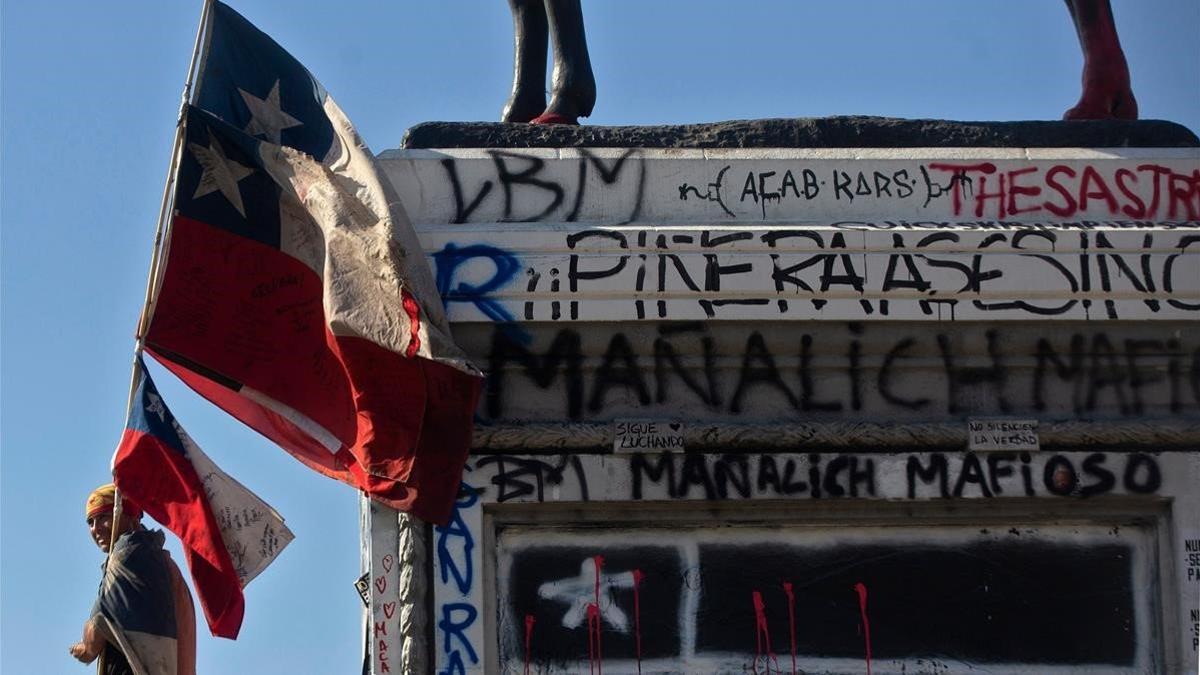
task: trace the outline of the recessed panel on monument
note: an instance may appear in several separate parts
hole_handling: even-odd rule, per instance
[[[979,525],[861,525],[847,529],[786,519],[768,526],[745,523],[716,528],[695,522],[626,522],[617,528],[506,526],[497,529],[496,623],[500,662],[512,673],[528,662],[544,673],[609,672],[790,672],[794,662],[798,672],[859,672],[870,659],[876,672],[890,672],[904,663],[918,672],[1064,672],[1141,673],[1150,670],[1158,657],[1157,601],[1147,585],[1158,572],[1155,530],[1132,523],[989,522]]]

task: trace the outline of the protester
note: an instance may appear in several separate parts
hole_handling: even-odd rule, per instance
[[[141,523],[141,509],[123,498],[115,545],[111,542],[116,491],[111,483],[95,489],[87,499],[85,513],[92,538],[100,549],[109,555],[103,567],[99,596],[83,629],[83,638],[69,649],[72,656],[84,663],[91,663],[103,653],[102,675],[195,675],[195,612],[190,593],[178,568],[163,547],[165,537],[161,530],[146,530]]]

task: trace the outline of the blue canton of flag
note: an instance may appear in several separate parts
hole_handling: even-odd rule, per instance
[[[215,2],[207,35],[208,42],[194,104],[250,135],[275,144],[295,148],[324,163],[335,141],[333,125],[325,109],[328,94],[307,69],[273,40],[224,3]]]

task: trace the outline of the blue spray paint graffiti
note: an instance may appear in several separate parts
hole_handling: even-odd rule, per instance
[[[444,304],[455,302],[465,302],[473,304],[490,319],[497,322],[511,322],[515,319],[500,303],[488,298],[489,294],[510,281],[520,269],[520,260],[510,253],[490,245],[476,243],[462,248],[451,242],[433,256],[436,268],[436,283]],[[495,264],[495,274],[481,286],[460,282],[454,286],[456,272],[461,265],[474,258],[486,258]]]
[[[478,501],[479,495],[476,489],[463,482],[450,522],[444,526],[436,526],[437,538],[437,553],[442,584],[448,583],[452,575],[459,592],[463,594],[469,593],[473,584],[473,559],[472,552],[474,545],[473,536],[462,517],[462,510],[473,507]],[[461,538],[461,563],[457,561],[450,550],[449,541],[451,537]]]
[[[460,644],[472,664],[478,663],[478,656],[472,645],[466,633],[466,629],[473,624],[477,617],[478,613],[475,607],[468,603],[448,603],[442,606],[442,617],[438,624],[438,629],[444,633],[443,646],[443,653],[448,655],[445,669],[441,671],[441,675],[465,674],[466,670],[462,652],[454,645],[454,638]],[[455,621],[454,616],[457,611],[462,617]]]
[[[450,522],[444,526],[436,526],[437,541],[436,550],[441,584],[453,584],[460,594],[468,597],[473,587],[474,575],[474,537],[462,514],[466,510],[477,506],[479,499],[479,491],[464,481],[461,485]],[[443,633],[442,652],[446,655],[445,666],[438,675],[466,675],[464,656],[473,664],[479,663],[479,657],[471,642],[467,631],[478,618],[478,610],[468,602],[446,602],[441,609],[441,618],[436,626]]]
[[[436,272],[436,284],[444,305],[454,302],[464,302],[473,304],[490,319],[500,325],[499,329],[520,344],[529,344],[533,337],[519,326],[511,314],[497,301],[488,297],[491,293],[511,281],[520,268],[520,261],[515,255],[496,247],[485,244],[474,244],[462,247],[450,242],[440,251],[433,255]],[[468,261],[477,258],[483,258],[491,261],[495,266],[495,272],[491,278],[481,285],[475,285],[460,281],[455,287],[454,283],[458,268]]]

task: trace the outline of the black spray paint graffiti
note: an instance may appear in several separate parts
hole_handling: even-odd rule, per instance
[[[975,245],[974,252],[939,251],[938,244],[960,244],[962,237],[955,231],[915,234],[892,232],[894,253],[886,253],[886,271],[868,271],[861,251],[848,249],[844,232],[825,233],[813,230],[703,231],[672,235],[652,230],[630,232],[596,229],[568,234],[565,243],[571,254],[550,268],[526,267],[525,294],[550,294],[551,300],[523,302],[524,318],[531,321],[538,302],[551,304],[551,320],[579,319],[580,295],[590,291],[634,295],[677,293],[705,296],[694,300],[708,318],[716,317],[721,307],[772,306],[780,317],[802,312],[797,299],[820,311],[834,294],[919,299],[917,305],[923,316],[938,316],[945,307],[952,317],[960,301],[983,313],[1014,311],[1037,316],[1059,316],[1081,307],[1090,314],[1097,292],[1109,296],[1125,293],[1169,296],[1195,272],[1189,249],[1200,244],[1200,235],[1169,235],[1173,253],[1120,253],[1107,233],[1082,231],[1072,236],[1043,228],[992,234]],[[511,315],[490,295],[512,284],[522,264],[517,254],[484,244],[460,247],[452,243],[434,255],[439,288],[447,302],[473,302],[488,318]],[[1024,278],[1048,274],[1056,291],[1068,298],[1047,304],[1024,300],[985,300],[1013,276]],[[484,259],[495,266],[490,278],[480,286],[454,282],[459,268]],[[1167,309],[1200,312],[1200,304],[1173,297],[1143,297],[1141,301],[1153,314]],[[638,318],[669,318],[667,301],[631,299]],[[890,314],[889,298],[858,300],[864,316]],[[762,297],[727,298],[722,291],[734,282],[761,289]],[[1109,298],[1101,302],[1107,319],[1120,319],[1117,301]],[[1079,255],[1054,254],[1061,243],[1078,247]],[[991,247],[1010,246],[1014,255],[997,259]],[[1143,235],[1142,249],[1155,250],[1155,233]],[[598,246],[613,247],[600,256],[591,250]],[[857,223],[837,223],[848,229],[870,226]],[[818,250],[787,250],[795,243]]]
[[[578,149],[583,158],[578,163],[578,173],[574,182],[569,184],[547,175],[545,160],[535,155],[499,150],[486,150],[493,162],[494,178],[484,179],[470,196],[466,193],[455,159],[442,159],[441,163],[449,182],[455,205],[454,223],[467,223],[475,211],[490,198],[495,198],[493,192],[498,184],[503,206],[503,222],[525,222],[542,221],[554,216],[566,222],[574,222],[578,220],[585,205],[590,175],[594,172],[604,186],[613,186],[619,182],[633,181],[635,195],[623,220],[627,223],[637,218],[641,211],[646,181],[646,166],[639,149],[627,149],[615,160],[607,161],[587,149]],[[561,212],[569,204],[569,211]]]
[[[556,532],[549,538],[506,543],[505,576],[499,583],[496,614],[501,664],[534,666],[537,672],[571,672],[586,659],[595,674],[605,662],[625,673],[641,667],[643,658],[665,660],[675,672],[688,644],[690,672],[831,672],[825,659],[896,659],[917,672],[953,672],[938,663],[1133,665],[1142,650],[1137,613],[1139,599],[1133,569],[1142,552],[1133,544],[1094,532],[1088,546],[1051,541],[1051,532],[911,532],[908,542],[810,539],[777,527],[774,536],[710,539],[696,545],[690,531],[656,531],[653,542],[621,540],[606,532]],[[1028,640],[996,640],[993,636],[1027,632]]]
[[[833,170],[828,181],[819,179],[812,169],[804,168],[794,172],[789,169],[782,171],[751,171],[746,174],[739,200],[744,203],[748,200],[760,206],[763,220],[767,218],[767,205],[774,203],[778,204],[789,198],[811,201],[819,197],[823,187],[829,185],[836,199],[851,202],[857,197],[865,197],[906,199],[914,194],[917,181],[911,178],[906,168],[887,173],[876,170],[851,173],[843,170]],[[931,184],[926,175],[926,205],[934,198],[942,194],[941,189],[935,194],[935,186]]]
[[[1186,577],[1189,582],[1200,582],[1200,538],[1185,539],[1184,542]]]
[[[857,170],[815,168],[798,165],[775,165],[770,169],[746,170],[737,203],[757,205],[764,221],[768,216],[768,206],[791,200],[807,203],[823,198],[828,208],[852,204],[857,200],[879,200],[892,204],[912,200],[927,209],[934,201],[948,201],[953,215],[1003,218],[1029,214],[1041,214],[1070,218],[1091,210],[1103,210],[1115,217],[1200,219],[1200,171],[1182,173],[1158,164],[1144,164],[1131,168],[1099,164],[1031,166],[1002,170],[992,162],[964,163],[933,162],[897,169],[873,167]],[[726,166],[709,185],[709,195],[722,186]],[[701,194],[686,182],[678,187],[681,200],[689,190]],[[720,205],[727,215],[736,217],[721,200]]]
[[[840,221],[831,223],[830,227],[851,231],[953,231],[972,232],[998,230],[1013,231],[1072,232],[1085,232],[1101,230],[1131,230],[1188,231],[1200,229],[1200,221],[1102,220],[1056,221],[973,220],[969,221],[895,219],[876,221]]]
[[[789,341],[785,350],[769,345],[762,332],[749,331],[738,354],[719,353],[714,336],[703,323],[661,324],[652,340],[634,339],[616,330],[593,367],[585,368],[581,333],[572,329],[560,329],[546,345],[528,345],[500,326],[495,327],[489,352],[484,411],[489,419],[505,418],[509,394],[529,386],[562,392],[563,416],[572,419],[603,415],[614,391],[644,407],[690,404],[733,415],[743,414],[749,395],[769,398],[800,412],[848,414],[869,406],[958,416],[974,412],[1040,412],[1069,405],[1070,413],[1081,417],[1106,408],[1126,416],[1141,415],[1153,406],[1174,413],[1200,410],[1200,347],[1183,344],[1180,339],[1124,339],[1100,331],[1030,339],[1018,345],[999,328],[985,332],[987,364],[968,365],[958,340],[951,334],[897,336],[889,342],[878,367],[869,372],[862,364],[864,327],[850,323],[843,348],[818,343],[815,336],[802,332]],[[841,359],[839,382],[817,377],[813,356],[818,352]],[[903,367],[920,352],[936,354],[941,368],[916,370]],[[741,364],[734,373],[718,368],[718,359],[733,357]],[[798,356],[796,369],[780,368],[778,359]],[[1033,375],[1012,365],[1013,360],[1033,361]],[[683,353],[701,355],[697,366],[684,365]],[[930,393],[940,387],[944,404],[914,392]],[[920,378],[919,388],[908,380]]]
[[[829,180],[820,180],[812,169],[804,168],[794,172],[790,169],[782,171],[753,171],[747,173],[739,200],[744,202],[748,199],[761,205],[764,220],[768,203],[779,202],[790,197],[810,201],[817,198],[821,193],[823,187],[829,186],[837,200],[852,202],[857,197],[894,197],[898,199],[906,199],[914,194],[918,181],[911,177],[907,168],[887,173],[876,170],[849,172],[842,170],[833,170],[829,175]],[[921,169],[926,178],[926,203],[950,190],[931,183],[922,165]]]
[[[770,454],[754,455],[729,454],[712,457],[701,454],[665,452],[657,455],[634,454],[630,459],[631,499],[644,500],[648,484],[665,486],[668,499],[686,499],[696,495],[710,501],[734,498],[748,499],[755,497],[791,498],[860,497],[876,496],[876,464],[873,458],[850,455],[837,456],[821,467],[821,455],[808,456],[808,466],[803,466],[793,457],[776,457]]]
[[[1005,276],[1005,269],[989,266],[983,252],[970,255],[968,263],[959,255],[938,255],[934,246],[941,242],[959,243],[959,234],[949,232],[926,235],[913,242],[898,233],[893,236],[895,249],[924,250],[928,253],[897,252],[888,256],[886,272],[877,280],[869,279],[839,231],[828,238],[812,230],[781,230],[758,234],[750,232],[700,232],[698,237],[691,235],[656,235],[652,252],[624,254],[604,269],[580,270],[581,256],[571,255],[566,284],[570,293],[579,292],[584,281],[608,285],[631,263],[638,269],[632,290],[638,293],[684,288],[695,293],[714,293],[714,298],[697,300],[708,317],[716,317],[716,308],[728,305],[768,304],[774,299],[781,315],[788,312],[788,297],[800,292],[815,295],[839,291],[934,295],[949,289],[964,294],[983,294]],[[1116,290],[1131,290],[1140,293],[1173,292],[1177,262],[1191,245],[1200,244],[1200,235],[1179,238],[1176,252],[1160,259],[1150,254],[1119,254],[1105,233],[1080,233],[1078,241],[1083,252],[1075,261],[1043,253],[1018,253],[1020,260],[1042,263],[1070,294],[1087,295],[1098,290],[1110,295]],[[769,253],[769,264],[752,259],[736,264],[722,264],[723,247],[756,238],[773,250],[797,239],[810,241],[825,253]],[[1060,315],[1080,304],[1087,310],[1093,301],[1086,297],[1048,306],[1021,300],[992,302],[979,299],[971,301],[974,308],[985,311],[1017,310],[1037,315]],[[762,276],[776,291],[771,297],[731,300],[719,298],[723,279],[741,275]],[[1052,247],[1059,243],[1058,233],[1033,230],[991,236],[978,245],[979,252],[1003,242],[1018,250]],[[591,231],[573,235],[567,246],[572,249],[588,237],[616,238],[621,248],[629,248],[625,235],[608,231]],[[702,269],[695,267],[694,258],[668,252],[673,244],[692,245],[697,240],[704,253]],[[923,315],[933,316],[939,304],[957,305],[958,300],[925,299],[919,304]],[[888,300],[875,302],[860,300],[864,313],[888,315]],[[960,277],[955,282],[936,289],[930,279],[946,270]],[[1200,305],[1172,298],[1165,302],[1175,309],[1200,312]],[[1118,319],[1115,301],[1103,302],[1109,319]],[[1153,313],[1161,310],[1161,300],[1147,298],[1144,303]],[[819,311],[828,301],[815,296],[809,302]],[[638,233],[638,248],[648,248],[645,231]],[[1155,245],[1152,233],[1144,237],[1143,248],[1150,249]],[[658,316],[666,318],[666,305],[660,301]],[[639,319],[646,313],[639,303]]]
[[[731,167],[727,165],[718,172],[714,181],[707,184],[704,194],[699,193],[698,187],[684,183],[678,187],[680,200],[687,201],[690,195],[704,201],[715,202],[729,217],[737,217],[726,205],[722,193],[724,178]]]
[[[490,497],[499,503],[521,498],[530,498],[540,502],[545,501],[545,486],[560,486],[570,481],[581,501],[589,501],[588,482],[579,455],[560,455],[555,462],[533,457],[519,457],[503,455],[484,455],[475,460],[474,472],[480,473],[493,466],[490,484],[496,490]],[[481,487],[477,490],[482,494],[489,494],[490,487]],[[571,471],[569,480],[567,476],[568,467]]]
[[[1098,211],[1114,218],[1200,220],[1200,171],[1189,172],[1153,163],[1136,165],[1124,163],[1033,164],[1006,169],[987,161],[974,163],[935,162],[909,163],[898,169],[895,162],[852,169],[776,163],[733,172],[727,163],[708,180],[675,184],[677,199],[716,205],[724,218],[737,218],[737,211],[757,212],[766,220],[774,206],[793,201],[808,205],[818,201],[828,214],[862,200],[876,200],[902,208],[928,208],[934,201],[957,217],[1026,218],[1075,218]],[[486,150],[493,163],[486,178],[464,177],[455,158],[440,160],[455,204],[451,223],[469,222],[483,205],[497,200],[503,221],[556,220],[574,222],[601,202],[586,190],[593,172],[603,186],[620,189],[629,208],[623,222],[636,219],[644,203],[648,169],[643,152],[630,148],[614,159],[604,159],[595,152],[580,148],[582,160],[548,160],[537,154],[508,150]],[[578,164],[577,176],[563,178],[562,164],[574,161]]]
[[[761,498],[824,498],[893,496],[880,494],[876,459],[868,455],[800,456],[676,453],[666,452],[655,455],[634,454],[630,460],[630,499],[638,500],[650,498],[723,500]],[[905,460],[906,499],[1023,496],[1093,497],[1119,489],[1131,494],[1154,494],[1161,488],[1163,476],[1155,457],[1146,454],[1090,453],[1077,463],[1065,455],[1053,455],[1043,461],[1027,453],[1002,452],[982,454],[968,452],[954,455],[961,463],[951,463],[945,453],[911,454]]]
[[[1200,651],[1200,610],[1192,609],[1190,612],[1192,647],[1193,653]]]
[[[637,453],[610,460],[600,487],[609,491],[594,498],[628,500],[836,499],[840,498],[937,499],[1024,497],[1064,497],[1087,498],[1115,492],[1138,495],[1157,494],[1165,477],[1155,456],[1143,453],[1104,453],[1035,455],[1027,452],[957,453],[914,453],[895,457],[869,454],[681,453],[667,451],[660,453]],[[479,495],[495,503],[557,500],[547,496],[547,486],[560,488],[568,501],[593,500],[584,464],[578,453],[548,457],[481,455],[470,472]],[[884,486],[884,470],[905,476],[903,485]]]

